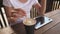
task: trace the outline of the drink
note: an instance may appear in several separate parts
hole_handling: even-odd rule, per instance
[[[26,33],[29,34],[34,34],[34,27],[36,23],[37,22],[33,19],[28,18],[24,20],[23,23],[25,27]]]

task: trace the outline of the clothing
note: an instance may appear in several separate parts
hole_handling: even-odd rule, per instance
[[[29,0],[25,3],[20,2],[17,0],[3,0],[3,4],[4,6],[13,7],[14,9],[18,9],[19,8],[25,11],[28,18],[30,18],[30,10],[34,4],[35,5],[37,2],[38,4],[38,0]]]

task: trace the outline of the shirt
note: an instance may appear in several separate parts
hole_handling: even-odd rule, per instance
[[[27,17],[30,17],[30,11],[33,5],[37,4],[38,2],[38,0],[27,0],[27,2],[25,3],[23,3],[18,0],[3,0],[3,4],[4,6],[13,7],[15,9],[21,8],[22,9],[26,12]]]

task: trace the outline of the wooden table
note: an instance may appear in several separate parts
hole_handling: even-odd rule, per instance
[[[35,34],[60,34],[60,9],[53,11],[46,14],[46,16],[47,16],[53,19],[53,22],[50,23],[37,30],[36,29]]]
[[[60,34],[60,9],[56,9],[58,10],[55,10],[51,12],[44,14],[47,16],[53,19],[54,20],[50,23],[44,26],[37,30],[35,30],[35,34]],[[10,27],[4,28],[5,29],[0,29],[0,34],[8,34],[6,33],[10,34],[14,33],[21,34],[26,34],[23,24],[18,24],[14,25]],[[10,28],[12,27],[12,29]],[[14,31],[14,32],[13,33],[13,31]]]

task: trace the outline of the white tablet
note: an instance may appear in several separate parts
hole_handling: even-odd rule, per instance
[[[35,26],[35,29],[38,29],[47,24],[52,22],[52,19],[45,16],[44,17],[44,22],[42,23],[41,24],[40,17],[33,18],[36,19],[37,23]],[[39,20],[39,21],[38,22],[38,20]]]

